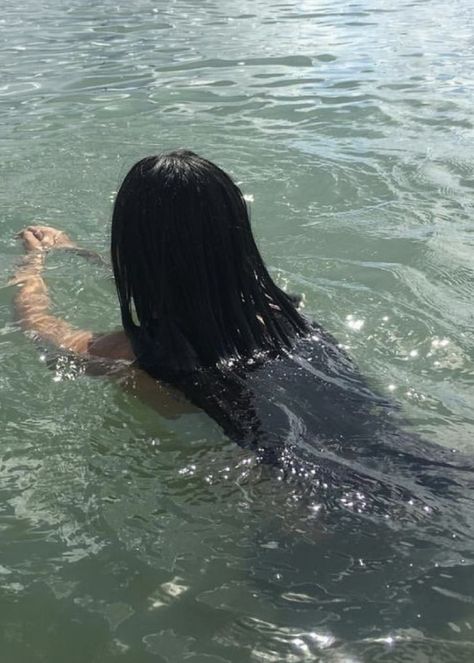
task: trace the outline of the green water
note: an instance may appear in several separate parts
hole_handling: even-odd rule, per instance
[[[225,440],[217,427],[202,414],[166,420],[112,382],[85,376],[65,359],[47,367],[42,349],[34,345],[13,325],[8,277],[21,252],[13,233],[36,220],[64,228],[85,247],[107,251],[112,196],[130,165],[145,154],[177,147],[191,147],[231,171],[251,200],[253,223],[263,254],[281,284],[306,296],[306,310],[340,339],[372,380],[401,403],[415,430],[449,448],[473,453],[474,242],[473,67],[474,10],[470,0],[359,1],[173,0],[166,1],[3,0],[0,22],[0,277],[0,430],[0,657],[6,663],[146,663],[179,663],[437,661],[474,661],[474,523],[464,519],[448,533],[433,513],[419,518],[419,526],[392,515],[384,522],[357,514],[348,500],[327,511],[257,465],[251,455]],[[110,272],[68,255],[50,257],[47,272],[55,310],[77,324],[104,331],[119,324]]]

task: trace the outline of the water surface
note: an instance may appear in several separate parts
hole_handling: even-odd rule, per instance
[[[3,658],[10,662],[128,662],[213,663],[253,661],[406,661],[471,662],[474,655],[474,606],[472,494],[467,490],[450,503],[412,504],[402,499],[389,502],[385,511],[367,509],[371,494],[330,494],[281,480],[232,443],[202,414],[166,420],[113,382],[85,376],[65,357],[47,366],[45,349],[36,347],[13,325],[8,277],[21,251],[12,235],[36,220],[64,228],[85,247],[107,251],[112,197],[131,163],[148,153],[179,147],[194,149],[230,170],[249,198],[255,232],[265,257],[282,286],[305,295],[306,310],[340,339],[375,386],[399,401],[415,432],[459,453],[473,454],[474,245],[473,52],[474,10],[468,0],[356,1],[299,0],[295,2],[190,0],[109,2],[43,0],[3,1],[0,22],[1,197],[0,384],[2,443],[0,470],[0,640]],[[77,324],[106,331],[119,323],[109,270],[60,254],[48,258],[47,275],[56,311]]]

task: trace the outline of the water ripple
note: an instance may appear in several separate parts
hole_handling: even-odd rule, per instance
[[[131,162],[147,153],[186,145],[204,153],[232,172],[248,197],[258,242],[281,287],[304,294],[306,311],[330,329],[380,388],[400,402],[416,431],[452,450],[473,454],[473,255],[474,163],[472,155],[472,82],[474,10],[469,2],[358,0],[342,8],[332,2],[204,1],[97,3],[73,0],[65,7],[56,0],[4,0],[0,21],[2,193],[0,247],[3,284],[7,281],[19,252],[12,237],[21,227],[39,220],[63,227],[87,247],[107,250],[111,201]],[[78,654],[82,660],[222,661],[472,661],[472,501],[460,489],[441,511],[440,503],[410,502],[397,493],[388,498],[349,486],[285,481],[226,440],[209,419],[197,414],[167,420],[113,382],[85,376],[79,364],[31,344],[11,322],[11,287],[0,287],[0,388],[3,448],[0,469],[2,549],[0,582],[5,658],[54,662]],[[120,324],[108,270],[51,254],[46,268],[56,312],[98,331]]]

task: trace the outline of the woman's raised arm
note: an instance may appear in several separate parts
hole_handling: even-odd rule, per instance
[[[50,301],[46,284],[43,278],[44,261],[47,251],[53,248],[76,248],[75,243],[62,231],[46,226],[30,226],[19,233],[25,247],[26,255],[14,275],[11,283],[17,286],[14,303],[17,320],[25,331],[29,331],[39,338],[68,351],[80,354],[97,356],[109,359],[134,359],[133,354],[124,333],[118,332],[110,334],[94,335],[91,331],[77,329],[64,320],[55,316],[50,313]]]

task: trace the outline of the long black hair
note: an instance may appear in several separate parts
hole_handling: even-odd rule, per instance
[[[113,267],[124,329],[143,368],[156,377],[167,377],[215,366],[222,362],[250,357],[260,351],[279,351],[292,346],[296,337],[310,331],[309,323],[297,310],[293,299],[276,285],[267,271],[252,234],[247,206],[240,189],[221,168],[192,152],[181,150],[142,159],[134,165],[126,176],[117,195],[113,212],[111,250]]]
[[[457,474],[447,481],[447,472],[456,470],[448,453],[413,436],[402,435],[390,414],[392,406],[369,388],[363,377],[331,336],[299,314],[291,297],[276,285],[266,269],[252,235],[247,208],[241,192],[225,172],[212,163],[186,150],[141,159],[128,173],[118,193],[113,214],[111,252],[124,329],[134,349],[139,365],[151,375],[178,388],[190,401],[208,413],[234,442],[256,451],[261,460],[280,466],[290,476],[300,467],[302,476],[316,476],[335,486],[366,486],[368,491],[386,491],[382,473],[373,465],[378,457],[385,467],[398,468],[415,476],[414,495],[421,485],[433,491],[458,487]],[[387,473],[387,490],[399,490]],[[441,466],[444,472],[440,480],[434,472]],[[368,461],[353,467],[354,458]],[[458,467],[472,471],[471,464]],[[405,478],[399,491],[405,491]]]

